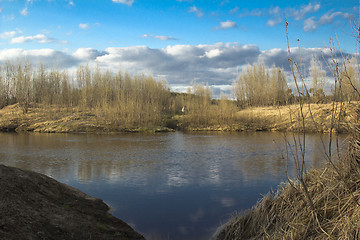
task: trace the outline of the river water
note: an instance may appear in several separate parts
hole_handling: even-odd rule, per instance
[[[174,132],[176,133],[99,135],[75,134],[24,134],[0,133],[0,163],[42,173],[79,189],[88,194],[102,199],[112,207],[114,215],[129,224],[148,239],[196,240],[209,239],[220,225],[224,223],[236,212],[241,213],[255,204],[261,196],[276,188],[282,182],[286,181],[286,168],[291,177],[296,176],[292,158],[295,154],[292,136],[288,135],[289,147],[286,152],[284,134],[265,132],[241,133],[192,133]],[[306,162],[308,167],[321,167],[324,163],[324,149],[320,137],[324,137],[324,144],[328,145],[328,135],[308,134],[306,138]],[[290,162],[283,158],[289,153]],[[340,137],[342,142],[346,137]]]

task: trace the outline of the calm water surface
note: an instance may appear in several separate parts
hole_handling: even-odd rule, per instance
[[[0,134],[0,163],[40,172],[79,189],[91,195],[102,199],[114,209],[113,214],[128,223],[148,239],[172,239],[176,240],[209,239],[220,225],[225,222],[235,212],[241,212],[253,206],[262,195],[277,187],[279,183],[285,181],[286,162],[281,156],[285,154],[284,134],[278,133],[188,133],[177,132],[147,135],[139,134],[99,135],[73,134]],[[306,145],[307,151],[306,159],[308,166],[322,167],[323,150],[319,134],[307,135]],[[289,174],[294,177],[293,161],[289,161]]]

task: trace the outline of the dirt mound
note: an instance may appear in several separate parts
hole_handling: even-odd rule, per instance
[[[144,237],[136,232],[128,225],[124,222],[108,213],[109,208],[102,200],[91,197],[80,191],[74,188],[70,187],[42,174],[5,166],[0,164],[0,239],[144,239]]]

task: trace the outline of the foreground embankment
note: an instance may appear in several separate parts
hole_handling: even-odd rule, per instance
[[[164,120],[164,126],[156,126],[138,127],[119,125],[110,120],[97,115],[89,109],[85,110],[78,108],[74,108],[34,106],[29,108],[25,114],[22,108],[17,104],[11,105],[0,109],[0,131],[21,132],[69,133],[87,132],[92,133],[121,132],[160,132],[173,131],[173,129],[179,129],[191,131],[297,131],[316,132],[328,132],[332,130],[338,132],[347,132],[356,119],[357,102],[350,103],[305,104],[301,112],[299,104],[275,107],[256,107],[248,108],[233,113],[233,117],[225,123],[220,124],[212,118],[208,119],[205,124],[201,124],[192,122],[194,116],[182,115],[176,115]]]
[[[0,164],[0,239],[52,239],[56,240],[71,239],[131,239],[138,240],[145,238],[135,231],[128,225],[124,222],[108,213],[109,208],[102,200],[91,197],[74,188],[70,187],[44,175],[33,172],[21,170],[17,168],[7,167]]]
[[[255,239],[360,239],[360,130],[359,128],[350,141],[348,153],[344,156],[334,165],[329,164],[325,169],[313,169],[305,176],[304,181],[309,196],[307,196],[304,186],[298,181],[294,180],[280,186],[277,192],[268,194],[251,209],[241,215],[236,215],[224,225],[217,235],[216,240]]]

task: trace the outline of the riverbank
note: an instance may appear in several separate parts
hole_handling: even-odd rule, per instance
[[[233,114],[233,118],[229,120],[227,124],[217,124],[215,118],[209,120],[207,125],[195,125],[188,119],[187,115],[175,116],[174,118],[178,123],[180,128],[189,131],[280,131],[284,132],[291,131],[300,132],[304,130],[304,127],[306,132],[323,133],[330,132],[330,130],[342,133],[346,133],[356,120],[356,111],[358,104],[357,102],[345,103],[341,104],[336,102],[334,107],[332,103],[324,104],[305,104],[303,108],[304,122],[305,125],[303,126],[299,104],[280,106],[253,107],[244,109]]]
[[[92,133],[127,132],[168,132],[177,129],[188,131],[302,131],[303,128],[299,105],[291,105],[275,107],[257,107],[247,108],[234,113],[232,118],[225,124],[219,124],[211,117],[206,125],[197,125],[192,123],[187,115],[176,115],[164,120],[163,126],[139,127],[134,127],[120,126],[111,121],[98,116],[90,110],[83,110],[79,108],[51,107],[37,106],[29,107],[25,114],[19,104],[15,104],[0,109],[0,131],[7,132],[33,132],[56,133],[77,133],[81,132]],[[305,105],[303,109],[305,127],[305,132],[328,132],[332,129],[338,132],[348,132],[349,128],[355,120],[357,102],[339,104],[335,106],[336,111],[333,111],[333,104],[315,104]],[[337,121],[332,123],[332,118]],[[340,121],[337,120],[340,114]]]
[[[360,147],[359,143],[360,135],[360,129],[356,128],[357,131],[350,141],[348,153],[344,156],[333,166],[329,164],[325,169],[312,169],[305,177],[304,181],[307,187],[309,197],[313,204],[313,208],[310,204],[303,187],[299,181],[292,180],[280,186],[277,192],[270,193],[244,214],[236,215],[225,224],[216,236],[215,240],[252,239],[360,239],[360,166],[359,162],[360,156]]]
[[[342,133],[348,132],[356,121],[358,102],[353,102],[349,103],[339,103],[315,104],[306,104],[303,106],[304,126],[299,104],[281,106],[277,107],[266,107],[248,108],[236,113],[236,117],[239,122],[245,122],[247,127],[255,129],[270,131],[289,131],[302,132],[304,127],[306,132],[313,132],[324,133],[328,132],[332,129],[337,132]]]
[[[91,197],[76,189],[61,183],[44,175],[11,167],[7,167],[0,164],[0,230],[0,239],[51,239],[55,240],[70,239],[132,239],[136,240],[145,239],[142,235],[134,231],[131,227],[121,220],[114,217],[108,212],[109,208],[102,200]]]
[[[175,131],[169,128],[160,126],[148,127],[135,127],[137,128],[123,126],[119,126],[106,119],[100,118],[95,114],[89,110],[83,110],[79,108],[70,108],[54,106],[50,107],[45,107],[40,105],[31,107],[30,106],[25,114],[19,104],[15,104],[13,105],[7,106],[0,110],[0,131],[5,132],[24,132],[47,133],[98,133],[121,132],[164,132]]]

